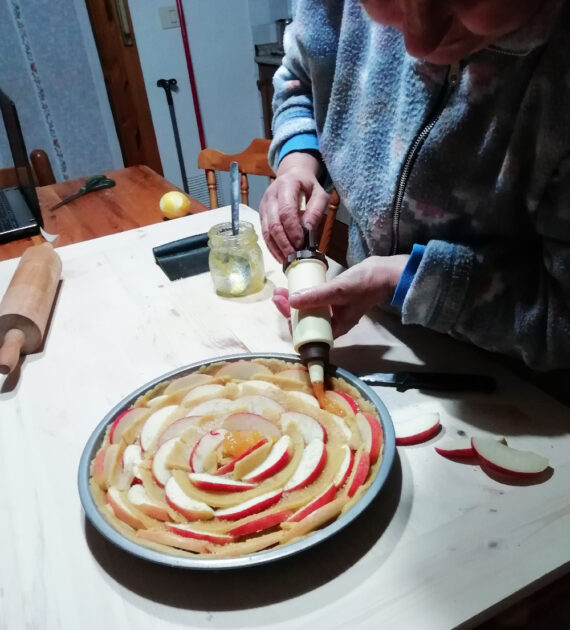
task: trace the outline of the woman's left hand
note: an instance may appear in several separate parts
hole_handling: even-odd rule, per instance
[[[313,308],[326,305],[330,306],[333,335],[337,337],[349,331],[375,304],[389,302],[392,298],[397,284],[409,257],[407,254],[387,257],[372,256],[348,269],[340,275],[321,285],[289,294],[286,289],[276,289],[273,300],[280,313],[289,317],[289,306],[298,309]]]

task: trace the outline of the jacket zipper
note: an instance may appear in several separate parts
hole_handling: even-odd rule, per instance
[[[441,99],[440,99],[434,112],[428,121],[419,132],[412,143],[404,162],[397,186],[393,210],[392,226],[393,232],[391,254],[394,255],[398,252],[399,242],[399,222],[405,189],[414,163],[418,153],[426,139],[440,117],[453,91],[458,83],[460,71],[460,62],[450,64],[446,80],[445,90]]]

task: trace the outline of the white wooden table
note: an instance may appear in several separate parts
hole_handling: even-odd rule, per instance
[[[25,358],[18,378],[5,380],[0,397],[0,541],[0,628],[73,629],[269,628],[287,630],[316,627],[326,630],[352,628],[436,630],[473,625],[569,569],[570,555],[570,410],[491,362],[479,351],[415,328],[404,329],[385,313],[363,321],[336,344],[334,362],[354,372],[428,364],[433,369],[489,372],[497,378],[500,390],[494,395],[441,395],[376,388],[390,410],[425,402],[438,406],[446,434],[504,434],[515,448],[534,450],[550,457],[553,475],[537,485],[508,485],[488,477],[478,466],[459,464],[440,457],[432,448],[441,436],[422,446],[400,447],[392,475],[380,497],[359,519],[330,541],[280,563],[235,572],[189,572],[149,564],[112,546],[85,521],[77,492],[77,468],[84,443],[106,412],[131,391],[165,372],[196,361],[236,352],[292,352],[288,331],[269,298],[275,285],[286,285],[279,265],[266,254],[267,287],[259,295],[233,300],[216,297],[208,274],[171,282],[154,262],[151,247],[206,230],[210,225],[230,218],[226,208],[61,248],[63,278],[43,351]],[[18,260],[0,262],[0,292],[6,288]],[[241,215],[258,225],[257,214],[244,206]]]

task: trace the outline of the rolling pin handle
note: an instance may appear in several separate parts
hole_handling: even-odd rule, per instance
[[[7,331],[4,338],[4,342],[0,350],[0,374],[8,374],[12,372],[17,365],[20,358],[21,350],[25,340],[24,331],[14,328]]]

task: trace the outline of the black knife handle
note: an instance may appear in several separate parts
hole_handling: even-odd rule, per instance
[[[496,390],[496,381],[491,377],[486,375],[474,374],[438,373],[426,372],[400,372],[396,374],[397,391],[405,391],[409,389],[429,389],[443,391],[468,391],[490,393]]]

